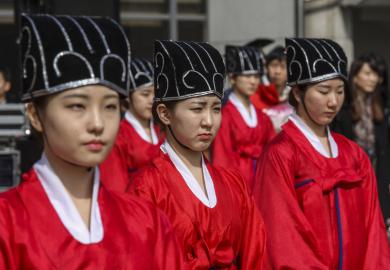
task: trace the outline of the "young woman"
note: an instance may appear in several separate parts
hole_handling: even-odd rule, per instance
[[[114,147],[105,162],[100,166],[101,172],[101,178],[104,185],[109,189],[120,191],[124,192],[133,173],[143,166],[150,164],[154,157],[157,157],[160,151],[160,146],[162,142],[162,137],[159,132],[159,129],[154,124],[152,120],[152,107],[154,94],[153,77],[153,67],[150,61],[138,59],[131,60],[130,77],[130,84],[129,105],[122,121],[120,127]]]
[[[155,71],[156,93],[153,113],[167,131],[166,140],[162,146],[160,156],[148,167],[142,170],[135,176],[129,187],[130,192],[151,202],[167,214],[176,231],[185,260],[189,269],[261,269],[264,249],[264,232],[261,218],[252,198],[249,194],[245,181],[235,171],[211,165],[201,153],[209,147],[217,132],[221,119],[221,103],[224,75],[224,67],[222,58],[216,49],[206,43],[162,41],[155,41]]]
[[[152,207],[133,198],[107,191],[100,183],[98,164],[104,160],[114,142],[120,121],[119,95],[125,95],[128,81],[128,66],[130,58],[129,44],[120,26],[112,20],[100,18],[41,15],[33,16],[23,15],[22,22],[23,101],[29,102],[27,111],[32,126],[40,135],[43,141],[44,149],[42,157],[27,174],[23,175],[23,181],[19,186],[0,195],[0,269],[182,269],[181,254],[168,220]]]
[[[222,113],[223,117],[221,127],[212,146],[212,160],[213,164],[225,167],[232,167],[237,168],[244,177],[251,191],[253,188],[253,179],[256,168],[256,162],[262,151],[264,146],[272,139],[275,134],[273,126],[268,116],[256,109],[250,100],[250,98],[257,90],[260,80],[261,69],[260,60],[260,53],[257,48],[247,47],[240,47],[226,46],[226,65],[233,91],[229,96],[228,101],[224,107]]]
[[[376,172],[379,197],[382,209],[385,219],[390,217],[390,198],[389,187],[390,181],[389,177],[390,173],[390,169],[389,165],[390,159],[390,145],[388,129],[388,123],[385,117],[385,111],[386,99],[385,95],[387,91],[386,87],[382,88],[382,81],[386,79],[387,75],[387,71],[379,57],[372,53],[367,53],[361,55],[353,61],[350,70],[349,82],[351,90],[351,96],[345,106],[332,124],[333,130],[342,134],[356,141],[361,148],[367,153]]]
[[[297,111],[283,127],[282,132],[274,139],[261,156],[256,176],[254,196],[264,217],[267,233],[267,246],[270,269],[387,269],[390,264],[390,252],[383,220],[378,201],[375,175],[369,159],[362,149],[355,143],[336,133],[330,132],[328,126],[339,111],[344,100],[347,75],[347,60],[343,51],[339,45],[329,40],[319,39],[286,39],[288,81],[292,89],[290,101]]]

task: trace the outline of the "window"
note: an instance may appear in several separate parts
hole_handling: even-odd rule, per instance
[[[128,34],[132,50],[133,57],[141,57],[151,59],[153,53],[154,39],[160,39],[185,40],[203,41],[206,36],[206,25],[207,21],[206,10],[206,0],[120,0],[120,19]]]

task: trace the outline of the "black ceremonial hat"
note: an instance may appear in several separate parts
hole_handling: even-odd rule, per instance
[[[241,47],[237,46],[226,45],[225,49],[226,65],[227,73],[230,73],[238,75],[263,74],[264,72],[265,59],[259,48],[256,47],[244,46]]]
[[[305,84],[315,83],[335,78],[340,78],[347,81],[347,58],[342,48],[336,42],[326,39],[292,38],[288,38],[285,40],[286,44],[286,50],[288,73],[288,84],[291,86]]]
[[[130,89],[128,90],[132,91],[139,88],[147,87],[153,85],[153,70],[154,72],[153,66],[151,61],[144,59],[133,58],[131,61],[130,70]]]
[[[98,84],[106,86],[126,96],[129,84],[130,46],[126,36],[120,25],[110,18],[92,17],[55,16],[49,15],[27,15],[23,14],[21,24],[21,49],[23,74],[22,101],[28,101],[35,97],[52,94],[69,89],[89,85]]]
[[[193,97],[202,96],[210,94],[214,94],[222,99],[223,93],[225,70],[223,60],[219,52],[213,47],[207,43],[201,42],[167,41],[155,40],[154,62],[155,68],[154,74],[155,84],[155,100],[160,101],[181,100]]]

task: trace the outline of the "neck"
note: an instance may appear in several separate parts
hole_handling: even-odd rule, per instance
[[[304,110],[303,108],[299,107],[299,108],[297,111],[298,116],[302,119],[305,124],[311,129],[316,136],[320,138],[327,137],[326,126],[315,123],[307,114]]]
[[[275,85],[276,88],[279,95],[280,97],[283,93],[283,89],[284,90],[286,86],[284,85]]]
[[[147,130],[150,129],[150,121],[149,119],[145,119],[141,117],[131,108],[130,107],[129,112],[136,118],[143,128]]]
[[[180,158],[188,168],[201,168],[202,152],[194,151],[193,150],[182,147],[173,137],[170,131],[168,132],[167,133],[167,138],[166,138],[171,147],[173,148],[175,152]]]
[[[64,160],[52,153],[46,146],[44,151],[49,162],[52,168],[55,173],[59,178],[71,196],[72,197],[80,199],[91,199],[92,197],[93,182],[94,172],[94,168],[90,169],[72,164]]]
[[[234,88],[234,92],[237,97],[242,104],[243,104],[245,108],[249,110],[251,102],[250,99],[250,97],[242,94],[238,91],[235,89]]]
[[[356,88],[356,96],[357,98],[362,100],[367,99],[370,95],[363,90],[358,88]]]

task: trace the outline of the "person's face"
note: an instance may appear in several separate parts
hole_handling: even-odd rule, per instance
[[[162,104],[158,105],[157,111],[162,122],[166,125],[170,125],[176,138],[183,144],[194,151],[201,152],[209,148],[211,143],[215,137],[220,126],[221,120],[221,101],[216,95],[210,95],[208,96],[198,97],[187,99],[183,101],[177,102],[173,110],[169,110]]]
[[[45,152],[49,151],[50,155],[76,165],[89,168],[97,165],[105,159],[113,144],[119,127],[120,115],[120,107],[118,94],[112,90],[106,87],[98,85],[93,85],[67,90],[58,94],[48,97],[47,104],[44,109],[36,109],[30,104],[28,111],[28,115],[33,126],[37,131],[43,133],[44,147]]]
[[[5,78],[4,74],[1,71],[0,74],[0,99],[5,97],[6,91],[7,93],[10,89],[10,82],[8,82]]]
[[[130,103],[130,108],[131,112],[139,118],[147,121],[151,120],[152,116],[152,109],[154,94],[154,88],[155,87],[151,86],[143,89],[137,90],[135,90],[132,94],[131,92]]]
[[[314,120],[316,124],[323,126],[330,124],[341,108],[344,101],[345,93],[345,87],[344,82],[340,79],[333,79],[325,81],[313,85],[309,85],[304,96],[304,102],[307,110],[312,120]],[[295,87],[293,93],[295,97],[298,102],[298,111],[299,115],[306,115],[299,92]]]
[[[236,92],[237,90],[241,95],[248,96],[248,97],[252,95],[256,92],[260,82],[260,75],[258,74],[254,74],[250,75],[239,75],[231,76],[230,79],[232,85]]]
[[[357,88],[358,89],[366,93],[370,93],[374,92],[380,80],[378,73],[377,73],[370,67],[368,63],[364,63],[360,70],[359,71],[355,76],[353,79],[353,82]]]
[[[286,60],[281,60],[275,59],[271,61],[270,62],[267,67],[268,76],[270,80],[270,82],[274,84],[278,87],[281,86],[285,86],[287,81],[287,71]]]

